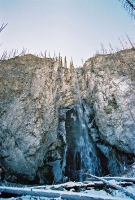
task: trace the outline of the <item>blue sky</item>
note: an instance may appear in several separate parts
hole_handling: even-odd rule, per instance
[[[82,59],[84,61],[93,56],[97,50],[100,51],[101,47],[101,43],[103,43],[105,48],[109,50],[109,42],[114,48],[118,46],[121,48],[118,38],[123,36],[126,40],[126,34],[135,41],[135,20],[130,17],[118,0],[0,0],[0,24],[4,23],[8,23],[8,26],[0,33],[0,42],[2,45],[0,48],[0,56],[4,50],[9,51],[13,49],[17,49],[21,51],[23,47],[28,49],[30,53],[39,53],[47,50],[47,56],[49,52],[52,57],[54,52],[58,55],[59,51],[63,57],[67,56],[68,62],[73,57],[74,64],[78,66],[82,64]]]

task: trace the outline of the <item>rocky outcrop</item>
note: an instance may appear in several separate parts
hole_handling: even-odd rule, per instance
[[[123,51],[113,55],[101,56],[97,56],[94,58],[88,60],[85,64],[84,69],[86,69],[88,77],[91,81],[89,83],[89,90],[91,94],[93,101],[93,105],[96,116],[96,123],[98,127],[101,134],[102,139],[107,141],[110,145],[115,146],[120,150],[125,151],[123,152],[131,153],[135,154],[134,138],[135,136],[135,103],[134,99],[135,89],[135,72],[134,74],[135,66],[135,50],[126,50],[128,51]]]
[[[3,171],[2,177],[7,180],[14,181],[42,182],[50,183],[63,181],[72,174],[67,169],[71,167],[66,164],[72,165],[69,159],[70,146],[74,149],[74,145],[68,145],[77,140],[77,134],[70,136],[70,128],[73,135],[75,133],[77,125],[79,119],[76,111],[77,105],[81,105],[83,112],[83,121],[89,135],[93,143],[92,145],[95,150],[98,157],[101,168],[101,174],[105,174],[110,173],[114,175],[122,172],[127,165],[134,163],[135,153],[135,102],[134,98],[135,86],[135,51],[131,49],[108,55],[96,55],[95,57],[88,59],[82,68],[78,68],[74,71],[60,66],[50,58],[39,58],[29,54],[21,57],[17,57],[4,61],[0,61],[0,164]],[[82,170],[75,165],[72,170]],[[79,130],[78,134],[83,135],[83,129]],[[76,156],[74,162],[78,163]]]

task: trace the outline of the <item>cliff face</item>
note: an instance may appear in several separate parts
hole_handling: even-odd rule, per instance
[[[95,165],[90,172],[97,174],[104,174],[111,173],[115,175],[122,172],[125,166],[134,163],[135,153],[135,100],[134,96],[135,92],[135,50],[126,50],[112,55],[96,55],[95,57],[88,59],[82,68],[77,68],[75,72],[72,70],[58,66],[58,63],[53,61],[53,59],[47,59],[39,58],[29,54],[22,57],[18,57],[5,61],[0,61],[0,164],[3,171],[2,175],[6,180],[15,181],[43,182],[50,183],[54,181],[59,182],[63,180],[67,177],[77,179],[73,175],[76,170],[80,171],[82,166],[87,167],[84,161],[88,162],[88,158],[84,160],[82,165],[79,161],[84,152],[80,153],[79,147],[87,148],[92,162],[96,159]],[[78,124],[85,125],[85,131],[89,136],[84,137],[84,128]],[[82,109],[83,115],[79,116],[79,106]],[[101,171],[96,172],[100,165]],[[87,146],[85,140],[90,141]],[[80,145],[76,144],[78,139]]]
[[[120,150],[125,151],[123,152],[131,153],[135,154],[134,138],[135,136],[135,97],[134,99],[135,91],[135,54],[134,50],[130,51],[123,51],[115,55],[105,56],[100,56],[94,59],[87,60],[86,64],[87,74],[91,72],[89,88],[92,94],[93,104],[94,109],[96,117],[96,122],[98,127],[101,134],[102,139],[107,141],[110,145],[115,146]],[[90,70],[87,69],[90,68]]]

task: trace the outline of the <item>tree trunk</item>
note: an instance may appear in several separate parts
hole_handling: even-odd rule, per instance
[[[104,179],[90,174],[86,174],[86,175],[90,175],[89,176],[97,179],[101,181],[106,184],[106,186],[116,189],[123,193],[127,196],[128,196],[133,199],[135,200],[135,196],[134,195],[123,188],[122,187],[115,184],[113,184],[108,181]]]
[[[78,193],[72,192],[58,191],[48,190],[34,189],[26,188],[10,187],[0,186],[0,190],[1,194],[4,193],[20,195],[24,195],[41,196],[51,198],[56,198],[61,197],[61,199],[74,200],[118,200],[118,198],[105,196],[100,196],[100,197],[96,195],[85,194],[77,192]],[[121,200],[124,198],[119,198],[119,200]]]

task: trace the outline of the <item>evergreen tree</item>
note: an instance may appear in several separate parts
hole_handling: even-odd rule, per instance
[[[61,57],[59,52],[58,63],[59,61],[59,65],[60,67],[60,63]]]
[[[65,55],[64,62],[64,67],[68,68],[67,67],[67,62],[66,57]]]
[[[71,57],[70,65],[70,69],[73,70],[74,68],[74,66],[72,58]]]
[[[60,66],[63,66],[62,57],[60,57]]]
[[[60,52],[59,54],[59,61],[58,59],[59,63],[59,66],[63,66],[61,54],[60,56]]]
[[[44,57],[46,58],[46,51],[45,49]]]
[[[53,57],[54,61],[57,61],[57,58],[54,50],[54,56]]]

